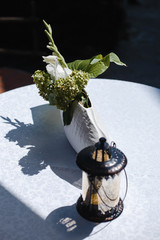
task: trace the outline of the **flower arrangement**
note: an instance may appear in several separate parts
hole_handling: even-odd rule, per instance
[[[109,68],[111,61],[118,65],[126,66],[119,58],[116,54],[112,52],[104,57],[100,54],[93,57],[89,59],[81,60],[76,60],[66,64],[65,60],[58,50],[54,42],[52,35],[52,29],[50,25],[43,21],[45,25],[45,32],[48,38],[49,43],[46,47],[52,51],[52,55],[46,56],[48,57],[43,57],[43,61],[47,64],[46,67],[46,71],[38,70],[32,75],[34,83],[35,83],[39,90],[39,94],[52,105],[56,105],[57,108],[63,111],[63,117],[64,125],[68,125],[71,123],[75,107],[80,102],[86,109],[92,106],[85,88],[90,78],[95,78],[104,72]]]

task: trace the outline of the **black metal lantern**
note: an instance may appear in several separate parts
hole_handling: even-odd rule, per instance
[[[77,202],[77,209],[80,215],[87,219],[91,221],[98,222],[110,221],[118,217],[122,213],[123,209],[123,200],[119,197],[120,187],[120,173],[125,167],[127,163],[127,159],[123,153],[117,148],[114,142],[111,146],[107,143],[105,138],[100,138],[98,143],[95,144],[95,146],[91,146],[84,149],[78,154],[77,159],[77,164],[82,171],[82,194]]]

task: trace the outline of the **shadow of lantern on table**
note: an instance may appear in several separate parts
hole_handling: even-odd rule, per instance
[[[105,223],[105,227],[104,225],[99,225],[99,223],[90,222],[83,218],[79,215],[76,209],[76,204],[74,204],[70,206],[65,206],[57,209],[50,213],[48,217],[46,219],[46,223],[48,227],[49,227],[52,232],[53,230],[58,239],[63,239],[64,235],[66,240],[70,240],[74,239],[79,240],[86,238],[84,237],[95,235],[100,231],[107,227],[110,223]],[[98,226],[98,230],[92,233],[93,229],[97,226]]]

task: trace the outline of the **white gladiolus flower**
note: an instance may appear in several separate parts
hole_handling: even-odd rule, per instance
[[[43,56],[43,61],[47,63],[46,69],[47,71],[51,76],[54,80],[56,80],[60,78],[64,78],[70,75],[73,72],[68,68],[63,68],[59,62],[57,58],[58,57],[54,55],[50,55],[46,57]]]

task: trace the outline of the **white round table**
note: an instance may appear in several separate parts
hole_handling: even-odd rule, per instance
[[[84,219],[76,212],[76,202],[81,193],[81,173],[76,164],[76,154],[69,144],[64,134],[59,112],[55,107],[50,105],[39,96],[37,88],[33,85],[28,86],[9,91],[0,95],[0,240],[69,240],[96,239],[107,240],[138,240],[160,240],[160,220],[159,216],[160,210],[160,135],[160,89],[139,84],[115,80],[99,79],[94,79],[89,82],[87,89],[91,100],[95,106],[112,140],[116,143],[118,148],[124,152],[128,159],[127,171],[129,183],[128,193],[124,203],[124,210],[118,218],[109,223],[95,224]],[[122,173],[122,188],[125,186]]]

